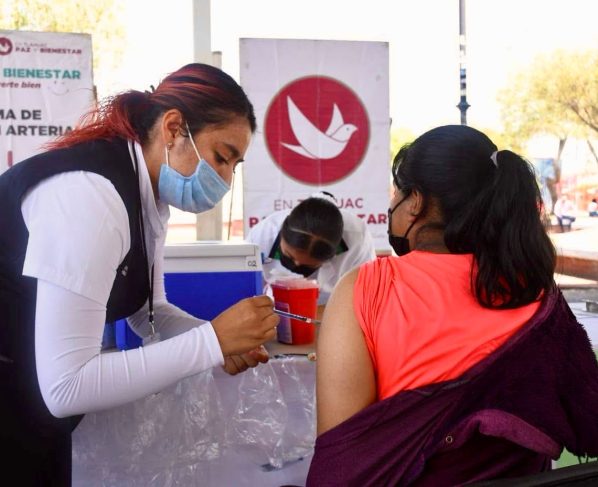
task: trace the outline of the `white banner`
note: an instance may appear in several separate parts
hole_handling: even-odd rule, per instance
[[[379,250],[390,250],[387,235],[387,212],[389,201],[390,170],[389,65],[388,43],[379,42],[300,40],[260,39],[240,39],[240,81],[255,107],[258,128],[243,165],[244,197],[244,234],[261,219],[278,210],[290,208],[317,191],[324,190],[334,194],[339,207],[355,213],[366,221]]]
[[[71,129],[85,112],[89,110],[94,102],[92,71],[92,53],[91,36],[87,34],[15,31],[0,30],[0,174],[12,165],[43,150],[42,145]]]

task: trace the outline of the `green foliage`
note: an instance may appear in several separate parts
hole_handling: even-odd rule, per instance
[[[504,125],[504,132],[512,147],[523,147],[530,138],[537,134],[546,134],[555,136],[561,143],[571,136],[587,138],[598,133],[598,50],[572,52],[559,50],[547,55],[538,56],[529,67],[513,76],[508,87],[499,92],[498,98]]]
[[[406,128],[402,127],[398,127],[394,128],[391,128],[390,139],[391,162],[398,152],[401,147],[405,144],[413,141],[416,137],[412,131]]]
[[[517,145],[517,141],[515,141],[503,132],[499,131],[495,129],[483,127],[473,127],[482,132],[488,136],[492,140],[499,150],[510,150],[519,154],[524,155],[521,145]]]
[[[544,95],[572,117],[580,136],[598,135],[598,49],[579,52],[572,52],[558,51],[554,57],[546,60],[547,67],[551,70],[560,70],[559,74],[545,90]]]
[[[82,0],[2,0],[0,7],[0,29],[57,32],[87,33],[92,35],[93,59],[94,67],[107,72],[119,62],[122,56],[124,40],[124,28],[121,22],[123,3],[116,0],[88,1]]]

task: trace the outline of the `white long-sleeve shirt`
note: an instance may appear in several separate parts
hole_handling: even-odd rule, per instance
[[[100,353],[106,315],[106,306],[117,268],[129,251],[130,241],[128,214],[122,200],[111,182],[98,174],[80,171],[62,173],[43,181],[28,192],[22,203],[22,212],[29,234],[23,274],[38,279],[35,332],[36,363],[41,393],[52,415],[62,417],[110,408],[147,396],[181,379],[223,363],[224,359],[215,333],[210,323],[199,320],[167,302],[164,288],[163,265],[163,251],[169,214],[168,206],[155,199],[141,148],[138,144],[130,145],[130,150],[135,150],[139,161],[140,183],[149,265],[154,264],[154,306],[156,326],[162,341],[138,349]],[[148,328],[147,302],[144,307],[128,318],[128,322],[140,336],[147,336]]]

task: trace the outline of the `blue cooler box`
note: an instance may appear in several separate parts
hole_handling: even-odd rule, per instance
[[[259,246],[253,243],[239,242],[203,241],[186,244],[170,245],[165,246],[164,268],[165,288],[167,300],[196,317],[207,320],[211,320],[227,308],[244,298],[262,294],[262,264]]]
[[[205,320],[210,320],[235,303],[247,297],[263,294],[261,253],[257,244],[242,242],[199,241],[185,244],[166,245],[164,252],[164,275],[166,296],[168,301],[196,317]],[[119,320],[114,325],[115,330],[116,348],[123,350],[141,346],[141,339],[130,329],[125,320]]]

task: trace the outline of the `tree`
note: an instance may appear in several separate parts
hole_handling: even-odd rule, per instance
[[[402,127],[393,127],[390,132],[391,154],[391,161],[392,161],[402,146],[407,143],[412,142],[416,138],[412,131],[406,128]]]
[[[528,140],[536,134],[545,134],[555,136],[558,142],[555,152],[555,178],[545,181],[554,203],[557,197],[556,186],[560,179],[560,159],[567,140],[571,136],[587,139],[590,149],[593,149],[590,139],[592,135],[598,134],[598,51],[569,52],[560,50],[547,55],[540,56],[524,71],[518,73],[512,78],[509,87],[499,92],[498,100],[502,107],[501,111],[505,130],[505,136],[515,150],[521,151]]]
[[[581,128],[590,129],[594,135],[598,135],[598,49],[580,52],[573,52],[557,51],[553,58],[547,60],[548,69],[557,69],[562,66],[565,68],[549,87],[544,91],[547,98],[574,115]]]
[[[566,73],[556,79],[550,90],[545,91],[545,96],[573,116],[576,127],[577,135],[585,138],[588,146],[596,162],[598,163],[598,156],[590,138],[598,136],[598,50],[590,50],[581,52],[570,52],[558,51],[548,67],[554,68],[561,63],[567,67]]]
[[[504,132],[488,127],[476,127],[472,127],[479,130],[489,137],[499,150],[507,149],[516,152],[521,153],[519,146],[513,146],[513,140],[506,136]]]
[[[0,6],[0,29],[62,32],[87,33],[92,35],[93,61],[94,70],[101,72],[108,72],[117,65],[122,56],[124,41],[124,28],[120,20],[123,18],[122,7],[123,3],[116,0],[105,0],[94,2],[82,0],[3,0]]]

